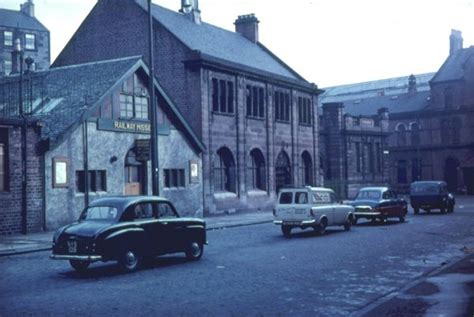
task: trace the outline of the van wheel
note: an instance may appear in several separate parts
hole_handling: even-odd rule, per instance
[[[75,260],[69,260],[71,266],[78,272],[85,272],[90,264],[90,262]]]
[[[136,251],[132,249],[128,248],[122,253],[122,254],[119,260],[119,265],[121,269],[125,272],[131,272],[135,271],[138,267],[140,263],[140,259]]]
[[[204,248],[202,243],[199,243],[195,241],[194,241],[190,243],[186,251],[185,252],[187,259],[190,260],[194,261],[198,260],[202,257]]]
[[[292,227],[287,225],[282,225],[281,228],[282,232],[284,236],[284,237],[289,238],[291,238],[291,233]]]

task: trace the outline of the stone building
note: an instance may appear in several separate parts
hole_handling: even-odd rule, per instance
[[[29,58],[33,59],[31,66],[33,70],[41,70],[49,68],[50,64],[50,32],[35,17],[35,8],[33,0],[28,0],[22,4],[19,11],[3,9],[0,8],[0,76],[7,75],[20,68],[16,64],[18,59],[11,55],[16,54],[15,47],[18,40],[24,53],[24,59]]]
[[[453,30],[451,34],[449,56],[436,73],[431,73],[336,87],[328,90],[322,100],[337,101],[355,105],[348,112],[352,114],[371,114],[381,107],[385,107],[390,111],[389,166],[390,184],[396,189],[402,192],[407,192],[411,182],[418,180],[447,180],[449,189],[454,192],[474,194],[474,145],[472,138],[474,131],[474,54],[474,47],[464,48],[461,32]]]
[[[86,202],[103,196],[147,194],[151,192],[150,138],[148,70],[140,56],[120,59],[66,66],[24,75],[24,86],[32,85],[24,94],[27,106],[25,113],[29,123],[26,179],[28,188],[28,209],[24,211],[28,216],[28,230],[53,229],[77,219]],[[159,179],[160,195],[168,198],[174,203],[181,215],[203,216],[202,180],[202,156],[204,146],[191,129],[161,86],[155,81],[158,110]],[[7,154],[0,157],[0,175],[4,175],[0,196],[2,200],[0,211],[0,233],[18,233],[18,227],[9,224],[21,222],[22,209],[16,207],[22,198],[17,191],[22,178],[21,168],[17,167],[20,148],[18,122],[18,93],[11,94],[11,88],[18,85],[19,75],[4,77],[0,90],[0,151]]]
[[[316,86],[309,83],[259,42],[259,20],[253,15],[240,15],[235,22],[236,33],[202,22],[198,1],[183,1],[180,12],[174,12],[156,5],[152,6],[154,38],[155,67],[159,70],[155,75],[206,147],[206,152],[203,157],[203,196],[205,212],[210,213],[233,212],[237,210],[268,208],[273,205],[277,190],[285,184],[315,184],[319,173],[316,162],[318,157],[317,97],[320,92]],[[143,55],[148,61],[147,48],[148,17],[146,1],[124,0],[100,0],[96,5],[53,64],[54,67],[133,55]]]
[[[387,158],[386,153],[388,146],[388,130],[389,124],[387,108],[380,108],[375,115],[350,114],[351,109],[350,105],[346,108],[343,102],[323,103],[323,110],[320,116],[320,149],[321,157],[320,162],[321,174],[324,180],[324,185],[335,190],[339,198],[354,198],[361,187],[370,186],[386,186],[388,182]]]

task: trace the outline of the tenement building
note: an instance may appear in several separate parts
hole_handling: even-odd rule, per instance
[[[235,22],[236,33],[202,22],[197,0],[183,1],[180,13],[152,4],[156,77],[172,100],[206,148],[203,158],[203,200],[206,213],[234,212],[238,210],[267,208],[273,204],[278,189],[286,184],[305,185],[315,185],[319,172],[317,167],[318,147],[317,98],[320,92],[316,85],[309,83],[259,42],[259,21],[255,15],[240,15]],[[144,55],[145,61],[149,61],[147,51],[148,14],[146,1],[124,0],[100,0],[52,65],[56,67],[135,55]]]
[[[334,189],[339,198],[354,198],[361,187],[370,186],[386,186],[388,182],[387,160],[386,153],[388,146],[388,132],[389,124],[387,108],[379,108],[375,115],[361,114],[354,110],[350,103],[346,108],[343,102],[323,103],[323,110],[320,116],[320,151],[321,155],[320,162],[321,174],[325,186]]]
[[[76,220],[87,202],[108,195],[132,195],[149,194],[151,189],[150,136],[150,116],[149,71],[141,57],[128,57],[119,59],[64,66],[44,71],[28,72],[22,76],[14,75],[3,78],[0,87],[0,227],[0,234],[37,231],[43,229],[53,229]],[[159,83],[155,81],[156,102],[159,122],[157,127],[158,141],[159,183],[160,195],[171,199],[181,215],[203,216],[202,177],[202,154],[205,148]],[[22,126],[26,128],[26,153],[21,152]],[[27,161],[26,168],[22,169],[21,161]],[[21,94],[23,102],[18,102]],[[23,94],[18,93],[21,86]]]
[[[0,8],[0,76],[9,75],[12,71],[18,68],[14,64],[20,61],[15,56],[19,54],[19,49],[21,46],[24,61],[29,58],[32,59],[30,66],[33,70],[47,69],[50,65],[50,33],[35,17],[35,9],[33,0],[28,0],[22,4],[19,11],[3,9]]]
[[[388,150],[390,183],[395,188],[403,192],[407,191],[410,183],[417,180],[445,180],[448,184],[449,190],[460,193],[474,194],[474,144],[472,137],[474,130],[474,53],[474,47],[463,48],[463,39],[460,31],[453,30],[451,34],[449,55],[436,73],[424,74],[365,83],[335,87],[328,89],[322,100],[332,102],[336,101],[353,105],[349,113],[371,114],[381,107],[387,108],[390,113],[389,129],[390,133]]]

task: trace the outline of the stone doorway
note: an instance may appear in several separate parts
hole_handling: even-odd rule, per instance
[[[146,165],[142,162],[136,160],[136,154],[134,150],[130,150],[127,154],[125,161],[124,172],[124,191],[125,195],[141,195],[145,193],[146,177]]]

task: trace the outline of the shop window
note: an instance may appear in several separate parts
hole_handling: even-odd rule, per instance
[[[13,32],[11,31],[4,31],[4,46],[13,46]]]
[[[235,166],[235,162],[231,151],[228,148],[224,147],[217,151],[217,155],[214,167],[214,188],[216,192],[236,192],[236,183]]]
[[[0,192],[3,192],[8,191],[9,187],[9,180],[8,157],[8,130],[6,129],[0,129]]]
[[[164,187],[167,188],[184,188],[185,186],[185,170],[183,169],[164,169]]]
[[[234,113],[234,87],[233,82],[224,80],[219,80],[213,77],[212,82],[212,108],[213,112],[232,114]]]
[[[106,179],[106,170],[89,170],[89,192],[107,192]],[[82,193],[86,192],[85,179],[85,174],[83,170],[81,171],[76,171],[76,191]]]
[[[299,123],[305,125],[311,125],[312,121],[311,101],[309,98],[299,97],[298,100]]]
[[[285,122],[289,122],[290,120],[290,98],[289,93],[284,92],[280,91],[276,91],[275,94],[274,98],[275,112],[275,120]]]
[[[36,39],[34,34],[25,34],[25,49],[28,50],[34,50],[36,49],[36,45],[35,40]]]
[[[249,188],[253,189],[257,189],[265,191],[266,189],[266,170],[265,161],[264,157],[262,153],[259,149],[253,149],[250,153],[250,157],[248,169],[249,174],[248,176],[249,184]]]
[[[246,101],[247,116],[250,117],[260,118],[264,118],[265,115],[264,110],[264,89],[260,87],[248,85],[247,84],[246,91],[247,96]]]

